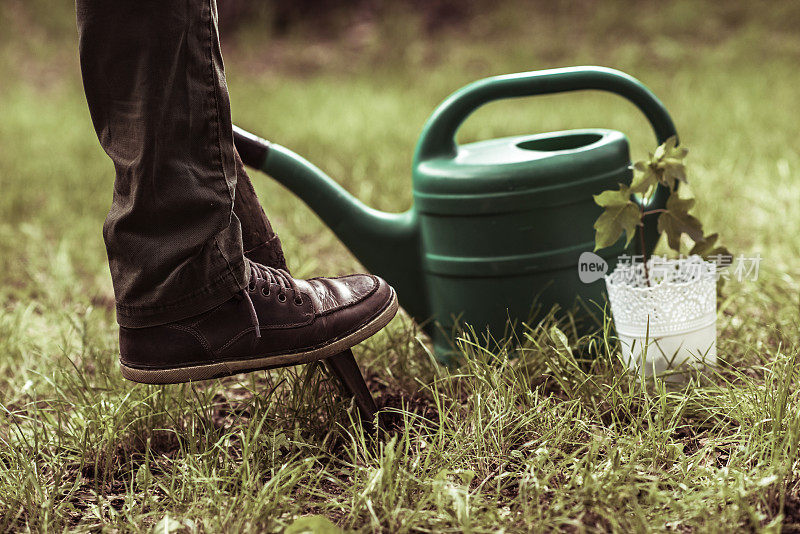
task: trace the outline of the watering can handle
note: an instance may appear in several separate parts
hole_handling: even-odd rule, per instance
[[[654,129],[659,145],[676,133],[675,127],[666,109],[657,97],[638,80],[620,71],[602,67],[570,67],[497,76],[483,79],[472,83],[455,92],[437,108],[426,123],[416,150],[415,162],[438,157],[455,157],[457,150],[455,139],[456,132],[469,115],[483,105],[496,100],[510,98],[540,95],[580,90],[603,90],[623,96],[637,106],[645,115]]]
[[[657,97],[638,80],[618,70],[600,67],[570,67],[497,76],[480,80],[466,86],[452,94],[437,108],[426,123],[415,153],[415,164],[425,160],[439,157],[452,158],[457,155],[456,132],[469,115],[484,104],[500,99],[540,95],[579,90],[601,90],[618,94],[636,105],[644,114],[654,130],[658,143],[662,143],[672,136],[677,136],[674,124],[666,109]],[[659,237],[653,214],[645,215],[643,232],[644,250],[636,250],[640,254],[651,253]],[[668,191],[660,184],[647,204],[646,209],[664,208]],[[639,240],[635,240],[635,247],[639,249]]]

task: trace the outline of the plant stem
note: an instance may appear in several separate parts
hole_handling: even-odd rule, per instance
[[[644,209],[644,205],[640,203],[640,217],[641,225],[639,229],[640,248],[642,256],[644,267],[645,276],[648,288],[650,284],[649,274],[647,252],[645,247],[644,232],[644,220],[645,214]]]

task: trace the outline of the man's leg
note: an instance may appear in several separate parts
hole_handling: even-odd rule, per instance
[[[336,355],[374,334],[392,318],[398,306],[394,291],[381,279],[366,274],[333,279],[295,280],[284,270],[245,259],[245,246],[252,258],[283,266],[282,252],[247,180],[237,186],[237,168],[243,173],[234,148],[228,96],[218,41],[215,0],[189,0],[179,3],[144,0],[77,0],[81,64],[87,98],[98,138],[116,166],[115,197],[103,230],[117,299],[122,373],[132,380],[151,383],[182,382],[311,361]],[[244,244],[237,211],[259,212],[266,226],[256,224],[246,230]],[[237,192],[243,196],[237,210],[234,202]]]
[[[237,180],[234,213],[241,222],[244,252],[247,258],[258,263],[271,267],[288,270],[281,243],[274,231],[260,203],[238,152],[236,152]]]
[[[248,276],[244,261],[240,224],[233,211],[236,175],[229,102],[216,27],[216,9],[213,0],[163,2],[152,0],[77,0],[81,66],[87,99],[99,140],[117,168],[113,202],[103,229],[117,301],[118,322],[125,327],[153,326],[189,317],[213,308],[247,286]]]

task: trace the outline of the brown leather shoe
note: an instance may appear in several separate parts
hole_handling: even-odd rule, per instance
[[[251,280],[248,288],[216,308],[198,316],[165,325],[138,329],[120,327],[120,363],[123,376],[135,382],[158,384],[176,383],[209,379],[240,373],[308,362],[329,357],[355,345],[377,333],[395,316],[398,307],[395,292],[384,280],[372,275],[353,275],[334,278],[294,279],[284,270],[275,269],[251,262]]]

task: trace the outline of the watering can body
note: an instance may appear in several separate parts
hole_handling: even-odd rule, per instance
[[[507,336],[509,323],[531,320],[534,303],[545,312],[554,304],[571,309],[579,297],[585,303],[602,302],[603,283],[583,284],[578,276],[579,255],[594,248],[594,222],[600,214],[592,195],[631,180],[628,140],[621,132],[603,129],[584,129],[502,138],[461,145],[454,140],[458,128],[475,109],[494,100],[586,89],[612,91],[632,101],[648,118],[660,143],[676,133],[672,121],[660,101],[639,82],[621,72],[597,67],[578,67],[492,77],[468,85],[447,98],[428,119],[416,148],[413,165],[413,208],[402,214],[386,214],[364,206],[310,163],[281,146],[261,144],[264,153],[244,162],[261,168],[301,197],[331,227],[366,268],[388,280],[397,290],[401,305],[432,334],[437,356],[446,359],[452,347],[451,330],[456,325],[470,325],[476,332],[497,340]],[[237,129],[236,138],[240,153],[258,151],[258,140]],[[666,192],[658,189],[646,208],[663,207]],[[656,242],[655,224],[648,224],[651,233],[641,236],[646,248],[652,248]],[[601,253],[611,262],[623,250],[621,242]]]
[[[508,334],[509,321],[529,321],[558,303],[562,309],[574,307],[579,296],[591,311],[592,302],[602,303],[603,283],[584,284],[579,279],[578,260],[582,253],[594,249],[594,222],[601,213],[592,196],[631,179],[628,142],[624,135],[612,130],[591,129],[567,131],[490,140],[459,146],[455,157],[437,157],[418,161],[414,168],[414,199],[419,218],[422,247],[422,268],[431,314],[439,323],[431,328],[438,354],[444,354],[452,334],[448,329],[455,325],[471,325],[477,334],[487,334],[498,341]],[[622,244],[600,252],[609,262],[622,251]]]

